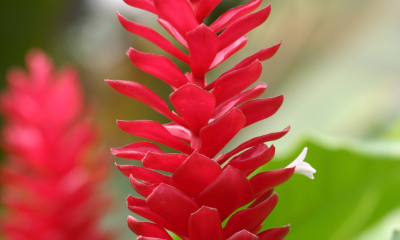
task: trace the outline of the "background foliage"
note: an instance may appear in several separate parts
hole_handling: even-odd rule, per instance
[[[304,145],[309,147],[307,161],[317,169],[316,179],[312,181],[305,177],[296,175],[287,183],[280,186],[276,189],[280,197],[277,207],[265,222],[264,227],[280,226],[290,223],[293,229],[286,239],[324,239],[328,240],[367,239],[358,235],[377,224],[391,212],[400,207],[400,192],[396,190],[400,187],[400,156],[399,151],[400,145],[396,144],[390,147],[391,149],[378,146],[379,143],[347,144],[336,146],[331,143],[322,144],[320,139],[302,141],[300,147],[296,148],[289,156],[280,158],[276,161],[266,165],[263,170],[284,167],[294,159],[301,151]],[[384,233],[375,233],[375,238],[371,238],[373,233],[368,234],[370,239],[391,239],[392,229]],[[398,214],[397,225],[400,219]],[[392,151],[397,148],[396,152]]]

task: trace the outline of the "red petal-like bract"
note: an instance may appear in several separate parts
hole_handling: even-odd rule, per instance
[[[219,240],[223,240],[223,234],[221,225],[221,221],[217,209],[212,208],[204,206],[199,210],[192,214],[189,220],[189,235],[191,240],[201,240],[208,239]]]
[[[148,120],[130,121],[118,121],[119,127],[127,132],[159,143],[179,151],[179,153],[163,153],[154,143],[142,142],[111,150],[115,156],[143,161],[143,167],[131,166],[117,166],[129,178],[132,186],[145,200],[132,197],[128,197],[128,209],[154,223],[139,222],[132,217],[128,217],[128,224],[132,231],[139,235],[138,239],[170,239],[162,229],[169,230],[184,240],[282,240],[289,230],[288,226],[269,229],[260,233],[264,219],[269,215],[279,200],[273,189],[288,180],[294,174],[294,168],[263,172],[251,177],[252,173],[272,159],[275,154],[275,147],[266,143],[280,138],[287,134],[290,128],[267,134],[248,140],[226,154],[221,151],[243,128],[274,115],[283,103],[283,96],[257,99],[266,89],[266,84],[260,83],[247,90],[258,80],[262,72],[262,62],[271,58],[278,50],[281,43],[262,50],[244,59],[211,83],[206,80],[207,73],[243,48],[247,42],[246,34],[266,21],[271,11],[270,5],[258,11],[257,8],[262,4],[262,0],[250,0],[246,4],[230,9],[207,27],[203,22],[222,0],[124,0],[130,5],[156,14],[158,22],[188,51],[189,57],[172,45],[167,39],[151,29],[128,20],[118,14],[119,20],[128,31],[146,39],[190,66],[190,73],[184,73],[167,57],[139,52],[133,49],[129,50],[128,54],[135,66],[169,84],[173,90],[170,96],[170,100],[175,110],[170,110],[166,102],[144,86],[132,82],[116,81],[106,81],[115,89],[125,95],[142,102],[170,119],[172,123],[162,124]],[[233,213],[247,204],[248,208]],[[227,225],[223,228],[221,223],[227,219]]]
[[[34,50],[27,55],[27,63],[28,73],[19,70],[12,70],[8,76],[9,87],[1,97],[1,109],[6,123],[3,129],[2,146],[5,151],[10,154],[0,171],[2,190],[1,202],[4,212],[0,220],[0,231],[5,239],[16,240],[48,240],[52,239],[65,240],[75,239],[80,240],[107,240],[113,238],[113,234],[101,230],[101,218],[110,202],[111,198],[100,194],[100,185],[108,175],[108,159],[96,157],[99,153],[93,151],[98,138],[98,131],[89,120],[83,109],[84,101],[82,90],[79,84],[79,78],[76,70],[72,67],[66,68],[58,74],[55,70],[52,61],[42,51]]]

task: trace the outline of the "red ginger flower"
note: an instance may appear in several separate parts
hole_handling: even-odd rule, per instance
[[[103,240],[111,239],[111,235],[102,231],[100,227],[100,219],[104,212],[104,204],[108,204],[109,199],[100,195],[98,186],[108,174],[106,159],[97,159],[90,157],[93,145],[97,140],[97,129],[88,121],[83,118],[83,94],[79,85],[77,71],[73,68],[66,68],[57,75],[54,70],[51,60],[43,53],[37,50],[29,53],[27,59],[28,74],[18,69],[11,70],[8,76],[9,88],[1,97],[1,108],[7,123],[3,130],[3,149],[10,153],[8,160],[1,169],[1,181],[3,188],[1,202],[5,208],[5,212],[0,221],[0,229],[5,239],[16,240],[61,240],[65,239],[84,240],[90,239]]]
[[[218,154],[227,143],[243,128],[273,115],[280,107],[283,101],[283,96],[252,100],[265,92],[266,84],[260,83],[251,89],[245,90],[258,80],[262,70],[261,61],[269,59],[277,52],[280,44],[262,50],[245,59],[223,74],[213,82],[208,84],[205,78],[206,73],[217,66],[245,46],[247,40],[246,33],[263,23],[270,15],[270,5],[252,14],[261,4],[263,0],[252,0],[247,4],[229,10],[209,26],[203,25],[203,21],[222,0],[125,0],[129,5],[146,10],[158,15],[158,22],[179,42],[188,49],[189,55],[182,52],[154,30],[130,21],[118,15],[120,22],[127,30],[148,40],[190,66],[191,73],[183,74],[173,62],[164,56],[143,53],[131,48],[127,53],[132,62],[140,69],[168,83],[173,89],[170,100],[177,113],[169,110],[167,103],[149,89],[135,82],[106,80],[108,84],[121,93],[146,104],[171,120],[171,123],[163,124],[148,120],[132,121],[118,121],[118,126],[128,133],[161,143],[180,152],[176,154],[164,154],[156,144],[148,142],[139,142],[111,151],[117,156],[141,161],[144,167],[130,166],[117,166],[129,178],[132,186],[145,200],[129,196],[127,200],[128,208],[133,212],[154,222],[140,222],[132,217],[128,217],[128,226],[138,235],[138,239],[172,239],[165,229],[173,232],[183,239],[198,240],[226,240],[242,239],[279,240],[285,237],[289,230],[288,226],[275,228],[259,233],[263,222],[277,204],[278,196],[273,193],[273,189],[289,179],[300,165],[297,172],[311,176],[315,171],[309,164],[304,163],[305,151],[287,168],[260,173],[248,179],[250,174],[273,158],[276,148],[272,145],[268,147],[264,143],[281,138],[289,131],[289,127],[279,132],[271,133],[251,139],[225,154]],[[249,207],[237,212],[230,217],[225,227],[220,224],[239,208],[250,203]],[[173,176],[160,173],[154,170],[169,172]]]

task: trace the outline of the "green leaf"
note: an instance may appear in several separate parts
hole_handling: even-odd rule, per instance
[[[264,223],[264,229],[291,224],[291,231],[284,240],[300,239],[339,240],[352,239],[360,233],[377,222],[391,211],[400,206],[400,154],[392,151],[372,151],[373,147],[334,147],[309,140],[300,144],[301,147],[292,152],[289,156],[283,157],[266,165],[261,171],[280,168],[284,167],[294,160],[304,147],[309,147],[306,162],[310,163],[317,171],[314,181],[302,175],[295,175],[286,183],[275,189],[280,198],[277,206]],[[371,149],[371,151],[366,151],[362,154],[362,149]]]
[[[174,240],[183,240],[181,238],[172,232],[168,231],[168,232]]]
[[[394,231],[393,238],[393,240],[400,240],[400,231],[399,230],[395,230],[397,231]]]

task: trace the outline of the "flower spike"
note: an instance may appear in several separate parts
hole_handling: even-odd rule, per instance
[[[27,73],[19,69],[12,69],[8,76],[8,88],[0,97],[0,106],[5,122],[2,133],[2,148],[9,155],[0,170],[0,181],[2,188],[2,194],[0,200],[3,210],[0,219],[0,232],[5,239],[29,239],[33,240],[54,239],[78,239],[105,240],[114,239],[114,234],[101,229],[101,218],[110,202],[110,197],[102,194],[99,187],[108,176],[108,158],[98,157],[94,149],[98,139],[98,130],[88,118],[88,114],[85,110],[84,96],[80,85],[77,71],[72,67],[68,67],[59,72],[56,71],[51,59],[40,50],[33,50],[27,54]]]
[[[170,54],[188,64],[191,72],[184,73],[167,57],[139,52],[133,49],[128,51],[128,55],[135,66],[169,84],[172,89],[169,99],[175,109],[171,111],[167,103],[144,86],[132,82],[116,81],[106,81],[115,89],[123,94],[146,104],[173,121],[164,125],[150,120],[130,121],[118,121],[119,127],[126,132],[154,141],[179,151],[179,153],[163,153],[154,143],[142,142],[111,150],[115,156],[143,161],[143,167],[131,166],[118,166],[121,172],[129,178],[132,186],[144,199],[128,197],[128,209],[154,223],[139,222],[132,217],[128,217],[128,225],[142,240],[159,239],[170,240],[163,229],[170,231],[184,240],[282,240],[289,231],[289,226],[277,227],[261,232],[263,222],[277,204],[278,198],[273,189],[287,181],[296,173],[312,176],[312,168],[302,161],[304,154],[286,168],[258,173],[252,176],[256,170],[271,161],[275,154],[275,146],[265,144],[279,139],[288,133],[290,127],[278,132],[270,133],[248,140],[225,154],[222,150],[243,128],[273,116],[280,108],[284,99],[283,95],[277,97],[257,99],[266,89],[266,84],[260,83],[250,89],[246,90],[260,78],[262,71],[262,62],[274,56],[280,47],[281,42],[247,57],[215,80],[210,82],[206,79],[207,73],[228,59],[245,46],[248,40],[246,34],[266,21],[271,11],[270,5],[256,12],[263,0],[251,0],[247,3],[229,10],[208,26],[204,24],[204,20],[222,0],[125,0],[128,4],[151,12],[157,15],[157,21],[181,44],[188,50],[188,56],[172,46],[170,42],[150,28],[131,22],[118,15],[121,25],[132,33],[145,38]],[[162,174],[155,170],[164,171],[173,175]],[[249,206],[240,211],[236,210],[246,205]],[[226,226],[222,227],[224,220],[228,220]]]

